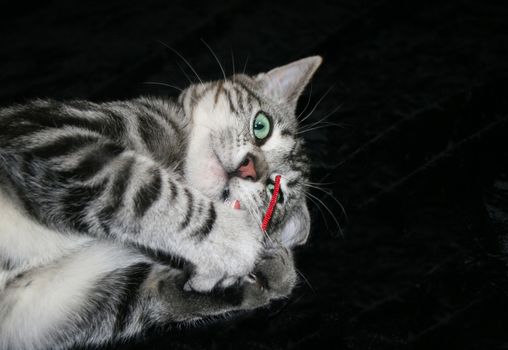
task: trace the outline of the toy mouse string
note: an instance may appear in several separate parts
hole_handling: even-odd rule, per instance
[[[275,178],[274,188],[270,202],[262,222],[262,226],[261,227],[264,232],[266,232],[266,230],[270,221],[278,199],[280,187],[280,183],[281,177],[282,176],[278,175]]]

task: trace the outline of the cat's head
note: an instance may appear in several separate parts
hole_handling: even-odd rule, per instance
[[[213,200],[240,200],[241,209],[249,211],[260,224],[270,200],[275,176],[281,175],[281,189],[278,203],[268,229],[269,235],[289,247],[305,243],[310,229],[310,218],[305,196],[310,167],[309,161],[304,152],[302,139],[298,135],[298,121],[295,115],[297,100],[322,61],[320,56],[312,56],[254,76],[240,75],[214,82],[192,85],[178,97],[189,123],[188,153],[186,158],[185,173],[190,184]]]

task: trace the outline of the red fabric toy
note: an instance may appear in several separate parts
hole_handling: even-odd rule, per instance
[[[277,175],[275,178],[274,188],[270,202],[267,210],[262,222],[262,227],[261,225],[262,230],[266,232],[269,223],[276,205],[279,193],[281,176]]]

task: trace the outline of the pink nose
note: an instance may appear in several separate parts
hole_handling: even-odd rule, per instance
[[[237,172],[238,176],[242,178],[243,179],[248,179],[253,181],[257,181],[257,176],[255,166],[253,160],[249,157],[247,157],[242,163],[238,169]]]

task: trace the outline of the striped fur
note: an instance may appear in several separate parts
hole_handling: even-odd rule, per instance
[[[176,322],[187,322],[236,310],[251,309],[268,303],[271,299],[288,295],[296,280],[289,247],[306,242],[310,221],[305,201],[303,181],[308,177],[309,165],[297,132],[297,123],[294,113],[297,97],[321,62],[319,57],[311,57],[254,77],[238,75],[226,80],[189,86],[176,100],[149,97],[99,104],[83,101],[62,102],[41,100],[0,110],[0,348],[63,348],[73,345],[101,344],[134,336],[149,328]],[[270,196],[265,185],[281,173],[283,198],[272,220],[269,242],[265,242],[259,225]],[[253,116],[260,110],[270,115],[274,124],[271,136],[262,145],[254,139],[251,128]],[[235,171],[247,156],[254,160],[258,177],[252,181],[235,176]],[[243,210],[233,210],[224,201],[226,197],[240,200]],[[247,277],[254,271],[257,278]]]

